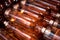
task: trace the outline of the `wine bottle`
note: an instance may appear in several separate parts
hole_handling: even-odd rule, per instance
[[[40,4],[47,6],[45,7],[49,7],[54,11],[58,11],[57,7],[53,5],[43,1],[36,1],[38,2],[42,3]]]
[[[37,19],[38,21],[39,17],[39,16],[30,11],[22,9],[21,11],[24,10],[24,13],[32,17]]]
[[[50,40],[56,38],[58,38],[55,40],[60,40],[60,37],[51,31],[51,30],[43,28],[42,31],[42,33],[44,33],[44,37],[48,38]],[[44,31],[44,30],[45,30],[46,31]]]
[[[31,35],[31,33],[30,34],[29,33],[26,34],[26,33],[22,32],[22,30],[18,30],[18,29],[8,24],[8,22],[5,21],[4,24],[5,24],[5,26],[7,26],[7,28],[9,28],[13,30],[17,37],[17,34],[19,34],[18,37],[21,37],[22,39],[24,39],[24,40],[38,40],[35,37]],[[5,23],[6,23],[6,24]]]
[[[60,25],[58,21],[48,20],[44,19],[45,21],[49,23],[49,24],[54,26],[58,28],[60,28]]]
[[[30,9],[38,12],[39,13],[46,13],[46,10],[40,7],[36,6],[32,4],[25,4],[28,6],[25,6],[29,8],[28,9]],[[27,8],[24,8],[26,9],[27,9]]]
[[[51,0],[47,1],[49,0],[42,0],[44,1],[54,5],[57,5],[58,3],[58,2]]]
[[[56,6],[58,10],[57,12],[59,12],[60,8],[58,7],[60,7],[59,3],[60,4],[58,0],[48,0],[50,1],[46,0],[42,0],[46,2],[47,2]]]
[[[48,29],[45,28],[37,25],[36,27],[38,30],[39,31],[43,33],[44,37],[50,40],[57,37],[57,40],[60,40],[60,37],[59,36],[55,34],[57,32],[53,33],[52,30]]]
[[[21,17],[15,16],[17,13],[12,14],[14,13],[9,13],[9,10],[6,14],[8,15],[6,16],[10,16],[9,19],[11,17],[17,19],[15,20],[24,24],[22,25],[29,26],[34,26],[33,23],[33,22],[28,21],[23,18],[20,16]]]

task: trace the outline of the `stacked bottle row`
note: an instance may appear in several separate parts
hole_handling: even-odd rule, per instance
[[[60,16],[59,12],[60,14],[59,10],[60,10],[59,8],[60,4],[59,6],[60,2],[60,1],[52,0],[51,1],[45,0],[29,0],[31,1],[27,0],[22,0],[24,1],[20,1],[20,3],[21,4],[17,3],[11,6],[13,7],[11,9],[10,7],[5,10],[4,14],[5,18],[9,21],[5,21],[5,19],[3,22],[5,26],[6,30],[5,28],[4,30],[8,31],[6,32],[8,36],[5,37],[6,34],[2,35],[4,33],[1,33],[1,37],[6,40],[11,40],[9,39],[14,40],[50,40],[48,39],[53,40],[60,40],[60,36],[59,31],[60,31],[60,27],[59,20]],[[21,6],[19,5],[22,4]],[[23,8],[18,8],[21,7]]]

